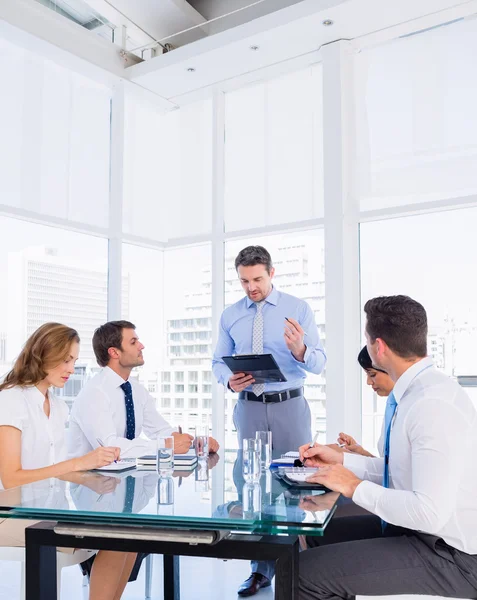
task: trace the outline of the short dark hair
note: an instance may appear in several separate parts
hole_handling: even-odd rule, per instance
[[[248,246],[240,251],[235,260],[235,267],[237,271],[239,266],[254,266],[258,264],[263,264],[269,274],[273,266],[270,253],[262,246]]]
[[[123,329],[136,329],[134,324],[125,320],[119,320],[117,321],[111,321],[102,325],[95,330],[93,335],[92,342],[94,353],[99,366],[104,367],[108,365],[110,358],[108,351],[110,347],[122,350],[122,335]]]
[[[364,308],[367,318],[366,330],[372,341],[381,338],[395,354],[403,358],[422,357],[427,356],[427,338],[428,328],[426,311],[420,303],[403,295],[377,297],[367,301]]]
[[[359,353],[357,358],[358,362],[362,368],[366,371],[370,369],[381,372],[386,373],[381,369],[379,369],[373,365],[372,360],[370,356],[366,346],[364,346]]]

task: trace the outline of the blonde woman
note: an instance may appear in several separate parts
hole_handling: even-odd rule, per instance
[[[81,472],[107,465],[119,458],[119,449],[113,447],[99,448],[81,457],[67,460],[65,426],[68,416],[68,408],[64,400],[53,395],[51,387],[62,388],[74,372],[74,366],[78,357],[80,340],[75,330],[59,323],[48,323],[43,325],[30,336],[11,370],[0,385],[0,490],[37,482],[49,478],[68,478],[68,473],[77,482]],[[94,562],[90,583],[90,600],[120,600],[135,560],[135,554],[104,551],[100,551]],[[33,522],[6,519],[0,523],[0,546],[25,546],[24,529]]]

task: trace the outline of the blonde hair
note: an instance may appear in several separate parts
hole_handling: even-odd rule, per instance
[[[47,371],[57,366],[68,357],[68,353],[73,342],[81,342],[76,330],[58,323],[46,323],[38,328],[28,339],[16,360],[12,369],[5,377],[0,386],[0,391],[17,386],[34,386],[47,377]]]

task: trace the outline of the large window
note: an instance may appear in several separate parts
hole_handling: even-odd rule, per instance
[[[125,153],[124,194],[125,200],[123,226],[126,233],[162,241],[194,235],[210,233],[212,225],[212,103],[210,99],[183,107],[179,110],[161,114],[151,105],[137,100],[134,95],[128,95],[126,104],[125,135]]]
[[[0,377],[8,370],[27,338],[43,323],[53,321],[63,323],[74,328],[79,332],[81,343],[79,359],[76,365],[76,371],[60,394],[70,399],[77,395],[85,380],[91,376],[97,368],[91,344],[93,330],[107,320],[107,240],[60,229],[0,216],[0,280],[6,284],[0,296]]]
[[[144,352],[145,364],[136,371],[136,375],[142,383],[157,400],[161,397],[161,392],[170,393],[170,383],[161,383],[167,380],[161,377],[161,366],[164,360],[163,331],[163,251],[140,247],[129,244],[123,244],[123,285],[122,308],[123,316],[134,324],[141,341],[145,346]]]
[[[210,415],[211,385],[204,385],[204,373],[211,373],[212,348],[211,344],[212,314],[210,285],[211,281],[211,248],[209,244],[198,246],[164,251],[163,305],[161,346],[163,350],[160,369],[163,382],[174,382],[165,396],[172,397],[172,406],[170,411],[163,411],[163,415],[175,426],[181,425],[184,432],[190,432],[193,436],[195,426],[206,418],[211,425]],[[205,336],[205,343],[197,342]]]
[[[247,240],[239,240],[226,243],[225,274],[225,305],[229,306],[245,296],[234,267],[235,257],[241,249],[251,244],[262,244],[270,253],[276,270],[273,282],[277,289],[307,301],[314,313],[321,340],[325,343],[324,286],[324,242],[322,229],[304,232],[265,236]],[[320,441],[325,442],[326,424],[326,398],[325,373],[318,375],[307,373],[305,385],[305,396],[309,403],[312,415],[312,430],[320,432]],[[233,409],[238,396],[228,392],[226,403],[226,442],[229,449],[237,446],[237,438],[233,423]]]
[[[374,47],[356,55],[357,160],[356,179],[361,208],[367,210],[469,195],[477,193],[477,120],[474,115],[477,102],[477,88],[474,75],[477,47],[477,22],[473,20],[461,20],[460,22]]]
[[[230,231],[300,221],[323,215],[322,114],[322,67],[319,63],[307,69],[226,94],[225,193],[225,228]]]
[[[106,228],[108,221],[109,191],[110,90],[49,61],[0,39],[0,75],[2,82],[2,92],[0,96],[0,129],[1,133],[0,154],[0,203],[52,216]]]
[[[361,270],[362,302],[377,295],[406,294],[421,302],[427,310],[429,326],[428,351],[438,368],[452,377],[477,376],[475,350],[477,343],[477,285],[474,273],[477,260],[477,240],[475,234],[477,226],[477,209],[473,208],[365,223],[361,224]],[[376,398],[369,388],[363,390],[363,444],[370,449],[375,447],[380,431],[386,400]]]

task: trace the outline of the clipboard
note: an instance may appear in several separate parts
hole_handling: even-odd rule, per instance
[[[252,354],[248,355],[222,356],[224,362],[234,374],[239,373],[244,373],[248,375],[252,375],[256,383],[269,383],[286,382],[287,380],[281,371],[272,354]]]

